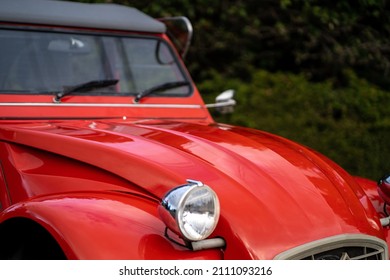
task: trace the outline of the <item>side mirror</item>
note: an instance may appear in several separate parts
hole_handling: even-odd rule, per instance
[[[228,89],[217,96],[215,100],[215,103],[210,104],[206,104],[207,109],[208,108],[215,108],[219,113],[224,114],[231,113],[234,111],[234,107],[236,104],[236,102],[233,97],[234,97],[235,91],[232,89]]]
[[[158,19],[166,25],[167,30],[167,34],[170,39],[183,59],[187,53],[192,39],[193,33],[193,28],[191,23],[187,17],[179,16],[181,17],[170,17]]]

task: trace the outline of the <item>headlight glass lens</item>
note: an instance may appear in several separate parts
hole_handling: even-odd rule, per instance
[[[159,210],[160,214],[168,228],[180,234],[186,239],[192,241],[198,241],[207,238],[214,230],[218,222],[220,211],[219,201],[214,191],[209,187],[199,182],[189,181],[189,185],[184,185],[174,189],[165,196]]]
[[[209,236],[215,228],[219,215],[219,204],[213,191],[208,187],[202,187],[194,188],[188,192],[186,197],[183,201],[183,205],[182,209],[179,209],[178,218],[179,226],[181,229],[184,236],[191,240],[201,240]]]

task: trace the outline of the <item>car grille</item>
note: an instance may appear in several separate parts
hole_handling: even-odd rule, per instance
[[[358,234],[354,234],[350,235],[340,235],[331,237],[308,243],[281,253],[274,259],[314,260],[379,260],[388,259],[388,250],[386,242],[378,238],[370,236]]]

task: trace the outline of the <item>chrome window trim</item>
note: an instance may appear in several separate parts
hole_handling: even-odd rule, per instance
[[[190,109],[199,109],[205,107],[199,104],[132,104],[110,103],[60,103],[28,102],[24,103],[12,102],[2,102],[0,105],[4,107],[7,106],[20,107],[24,106],[43,107],[112,107],[135,108],[169,108]]]
[[[388,252],[388,248],[387,243],[383,240],[374,236],[371,236],[363,234],[343,234],[318,240],[308,243],[302,245],[291,249],[281,253],[274,257],[275,260],[297,260],[305,258],[312,255],[331,250],[348,246],[367,247],[374,248],[381,252],[385,260],[389,258]]]

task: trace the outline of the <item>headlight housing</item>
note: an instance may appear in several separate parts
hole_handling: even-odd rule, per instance
[[[177,187],[168,192],[164,197],[159,207],[159,212],[162,219],[169,229],[182,236],[185,240],[192,241],[199,241],[208,237],[214,230],[219,220],[220,208],[217,196],[211,188],[198,181],[187,180],[188,184]]]

